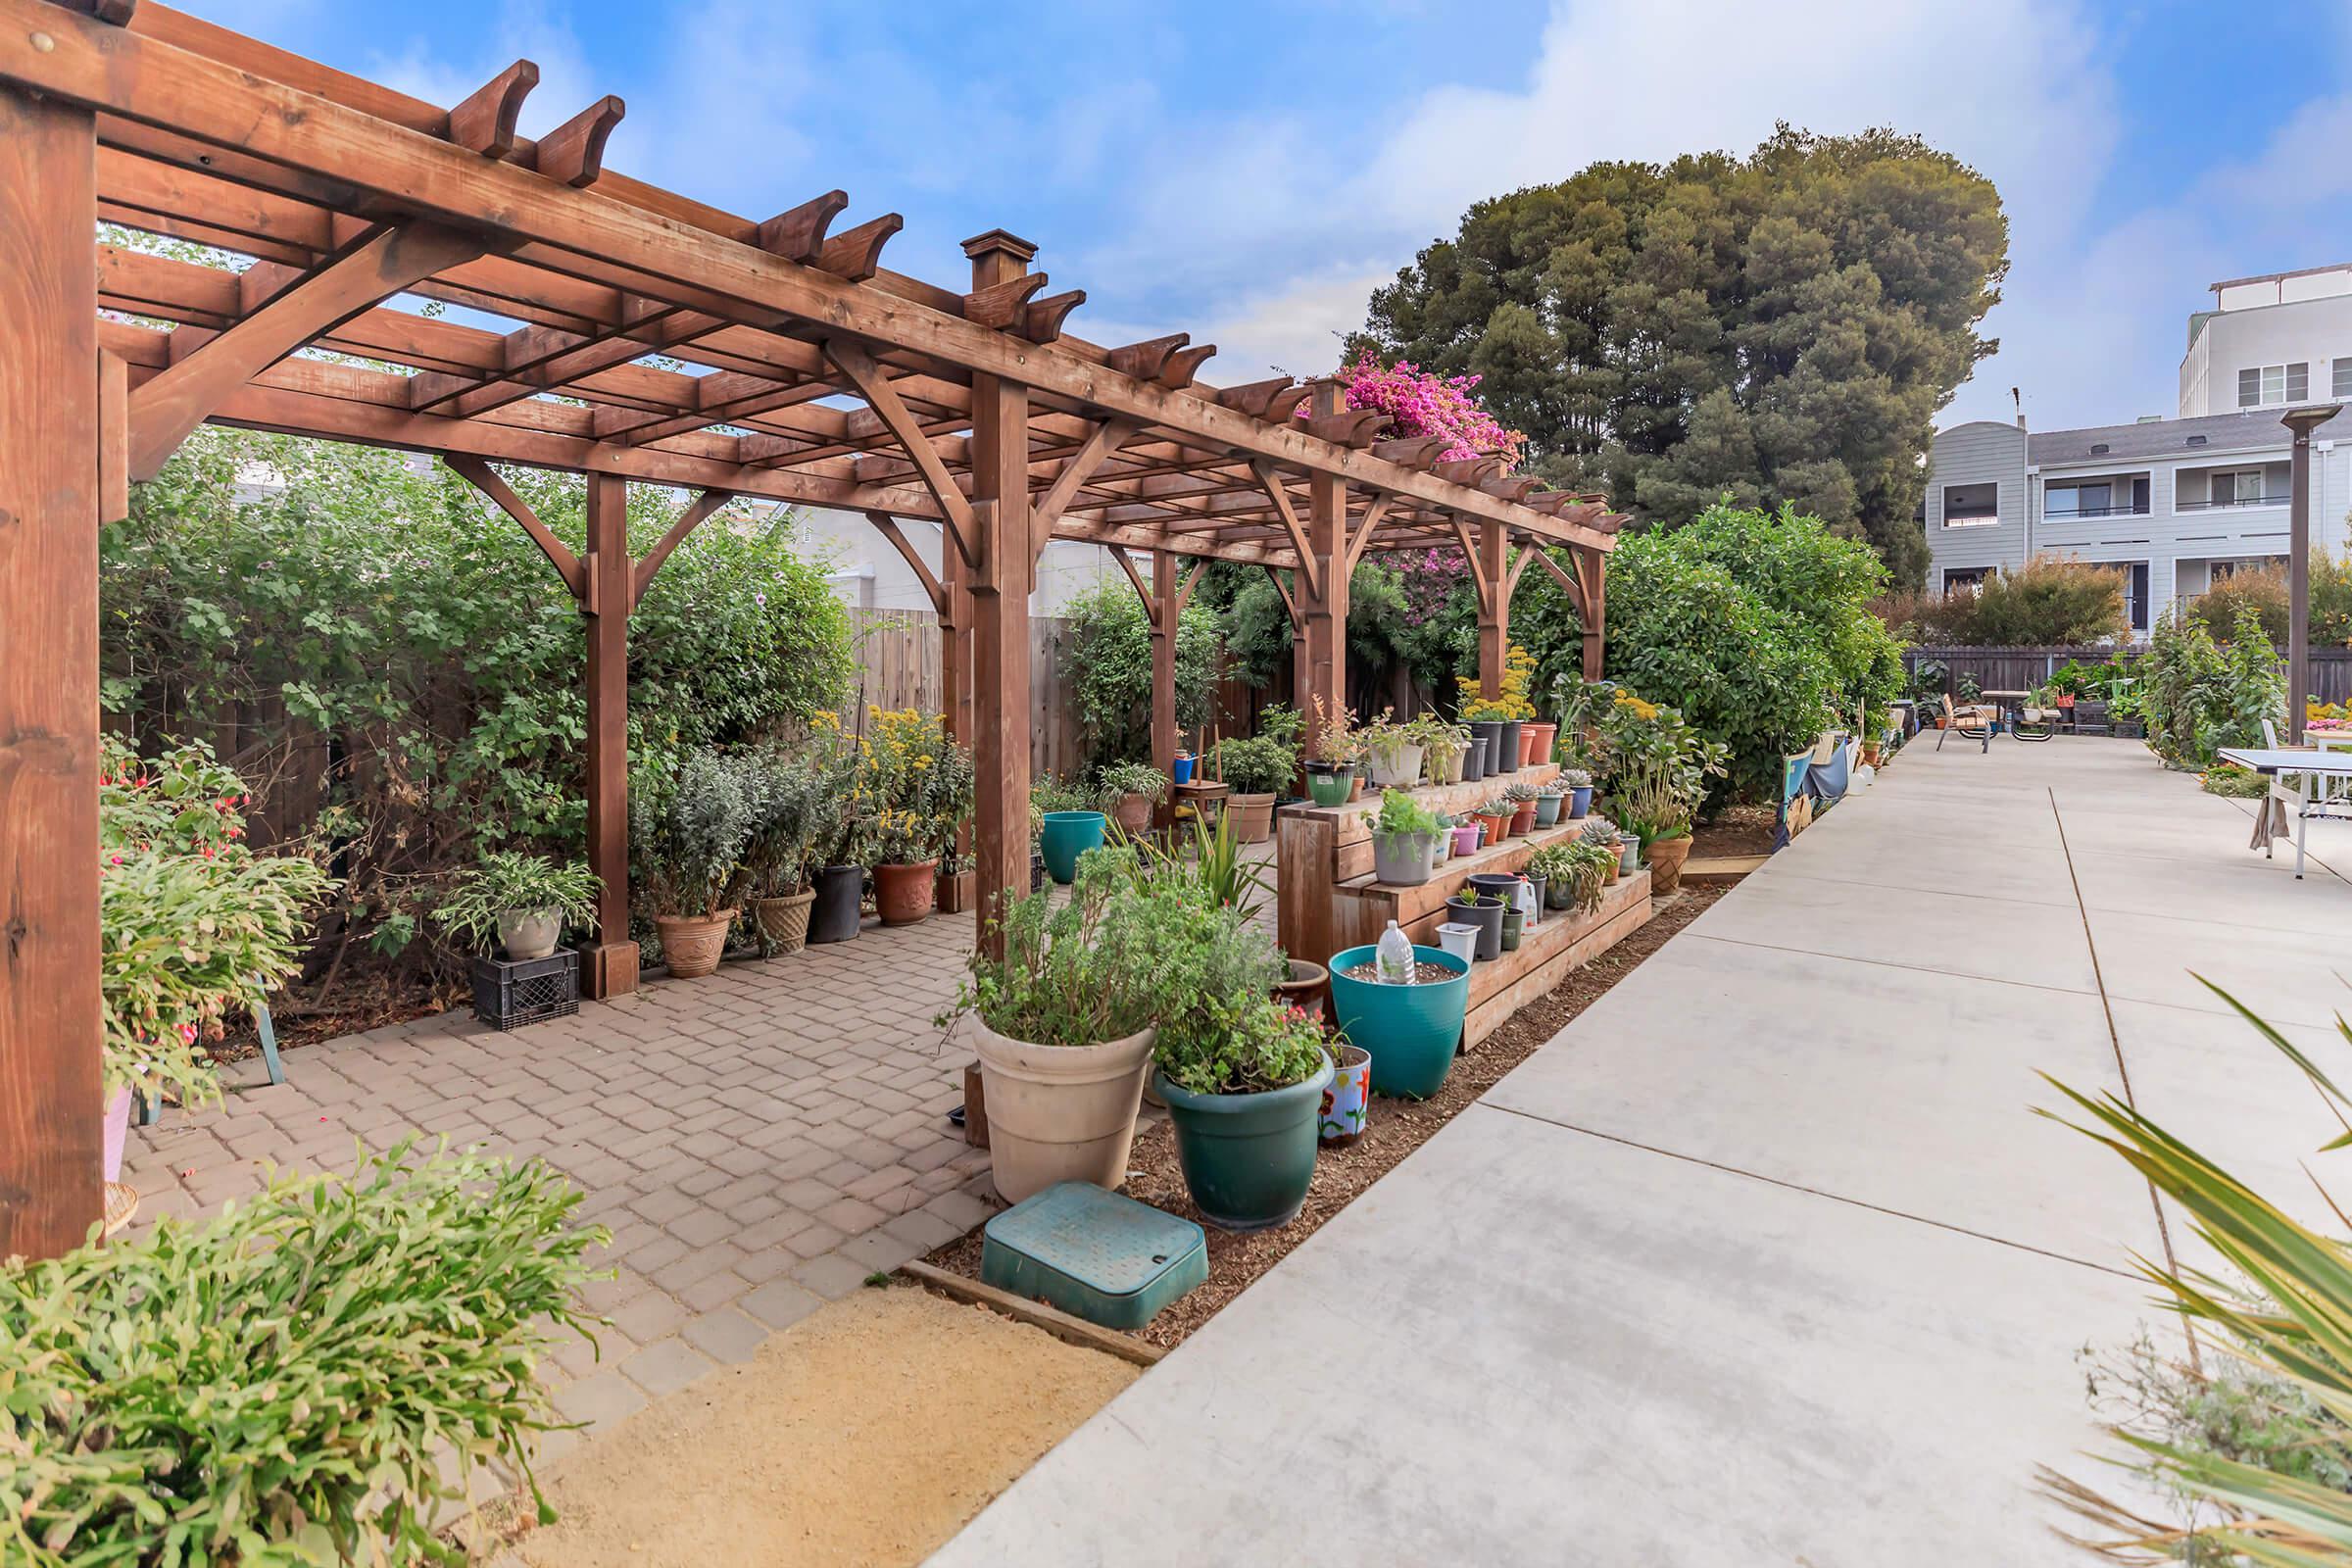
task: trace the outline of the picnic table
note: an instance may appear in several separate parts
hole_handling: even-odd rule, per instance
[[[2276,839],[2286,834],[2285,819],[2288,805],[2294,806],[2295,876],[2300,880],[2305,872],[2307,823],[2328,781],[2352,781],[2352,752],[2329,746],[2321,748],[2223,748],[2218,755],[2224,760],[2271,777],[2271,789],[2258,806],[2254,835],[2249,847],[2260,847],[2269,858]]]

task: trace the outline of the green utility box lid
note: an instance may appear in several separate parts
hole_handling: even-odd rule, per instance
[[[984,1283],[1048,1303],[1101,1326],[1123,1330],[1140,1329],[1163,1308],[1208,1279],[1204,1234],[1200,1225],[1085,1182],[1055,1184],[993,1217],[985,1226],[981,1275]]]

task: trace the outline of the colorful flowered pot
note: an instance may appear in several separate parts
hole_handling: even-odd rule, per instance
[[[1041,845],[1049,874],[1057,884],[1068,885],[1074,882],[1078,859],[1087,851],[1101,847],[1104,841],[1107,819],[1103,812],[1093,810],[1044,812]]]
[[[1340,1148],[1351,1146],[1361,1138],[1368,1115],[1371,1082],[1370,1054],[1354,1044],[1340,1047],[1340,1061],[1323,1094],[1318,1122],[1318,1138],[1323,1147]]]
[[[1331,959],[1333,1004],[1336,1019],[1347,1040],[1371,1054],[1371,1088],[1380,1094],[1424,1100],[1443,1086],[1462,1036],[1469,987],[1469,963],[1444,949],[1415,945],[1415,959],[1454,971],[1452,979],[1398,985],[1350,979],[1348,970],[1376,961],[1376,949],[1368,945],[1346,950]]]
[[[1588,815],[1593,791],[1591,785],[1575,786],[1570,789],[1570,802],[1566,819],[1572,820],[1581,819]]]
[[[1313,1175],[1318,1144],[1319,1110],[1334,1068],[1327,1058],[1311,1080],[1278,1089],[1250,1094],[1195,1095],[1154,1070],[1151,1085],[1166,1104],[1187,1188],[1204,1219],[1226,1231],[1249,1232],[1288,1224],[1301,1208]]]
[[[1535,827],[1549,827],[1557,824],[1565,797],[1558,794],[1540,794],[1535,801]]]

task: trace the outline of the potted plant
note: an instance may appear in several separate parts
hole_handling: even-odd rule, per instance
[[[1482,804],[1476,810],[1485,827],[1485,842],[1489,845],[1497,845],[1509,836],[1515,809],[1507,798],[1499,795]]]
[[[1528,781],[1514,780],[1505,787],[1504,798],[1511,809],[1510,833],[1515,836],[1532,831],[1535,821],[1537,787]]]
[[[1605,883],[1613,883],[1619,879],[1623,869],[1622,836],[1612,822],[1602,817],[1588,817],[1577,842],[1605,852],[1608,858],[1608,867],[1604,879]]]
[[[246,843],[247,787],[200,742],[143,760],[119,738],[104,737],[99,800],[100,998],[102,1011],[103,1180],[119,1183],[133,1090],[192,1107],[220,1098],[216,1073],[197,1043],[232,1007],[254,1008],[298,968],[313,906],[340,885],[303,856],[257,856]]]
[[[1446,722],[1432,712],[1415,718],[1405,728],[1411,739],[1422,747],[1425,764],[1431,783],[1445,785],[1462,781],[1464,758],[1469,748],[1470,735],[1466,730]]]
[[[1277,791],[1286,786],[1298,768],[1295,743],[1265,734],[1248,738],[1227,737],[1218,741],[1210,757],[1216,775],[1232,789],[1226,808],[1237,841],[1244,843],[1263,842],[1268,836]]]
[[[1708,778],[1723,775],[1728,748],[1703,736],[1686,721],[1678,710],[1620,691],[1603,722],[1612,808],[1651,855],[1654,892],[1670,892],[1678,888],[1681,867],[1689,853],[1690,824],[1705,794]]]
[[[1502,913],[1502,902],[1499,896],[1475,887],[1466,887],[1446,900],[1446,907],[1452,923],[1477,925],[1480,931],[1476,956],[1479,960],[1492,960],[1499,956]],[[1369,956],[1371,949],[1367,946],[1363,951]]]
[[[1123,831],[1132,836],[1144,834],[1152,827],[1155,808],[1167,798],[1170,788],[1169,776],[1148,762],[1123,761],[1110,764],[1102,771],[1102,787],[1104,797],[1114,802],[1113,814]]]
[[[1368,765],[1370,784],[1379,788],[1400,787],[1409,789],[1419,782],[1426,748],[1415,725],[1393,723],[1387,710],[1361,733],[1361,742]]]
[[[1440,828],[1435,814],[1404,790],[1392,787],[1384,792],[1381,810],[1372,825],[1375,880],[1379,882],[1397,886],[1417,886],[1427,882],[1435,870],[1431,853]]]
[[[1537,716],[1528,692],[1536,669],[1533,656],[1515,643],[1508,648],[1494,698],[1477,698],[1463,705],[1460,716],[1491,738],[1487,770],[1494,774],[1512,772],[1524,765],[1525,743],[1522,727]]]
[[[1336,1045],[1333,1076],[1323,1093],[1317,1118],[1318,1141],[1323,1148],[1347,1148],[1360,1140],[1368,1117],[1371,1090],[1370,1052],[1352,1043],[1342,1042]]]
[[[887,925],[917,924],[933,911],[939,864],[972,808],[974,774],[969,755],[946,734],[942,716],[911,710],[873,712],[871,737],[861,751],[860,797],[872,815],[868,843],[878,914]]]
[[[1525,868],[1532,881],[1541,881],[1544,891],[1544,907],[1563,910],[1571,906],[1572,890],[1569,885],[1576,862],[1578,840],[1548,844],[1532,854]]]
[[[1262,997],[1203,997],[1183,1022],[1163,1025],[1155,1050],[1153,1086],[1167,1106],[1187,1189],[1204,1218],[1227,1231],[1246,1232],[1285,1225],[1298,1213],[1311,1181],[1317,1152],[1319,1113],[1334,1068],[1319,1022],[1305,1012]]]
[[[1285,956],[1281,961],[1281,977],[1273,985],[1271,995],[1275,1001],[1304,1012],[1320,1021],[1324,1016],[1328,986],[1328,969],[1323,965]]]
[[[583,862],[559,863],[545,857],[511,851],[491,851],[452,879],[449,895],[434,910],[434,918],[450,938],[484,956],[502,955],[510,961],[543,958],[554,953],[566,924],[594,930],[599,881]]]
[[[1465,857],[1476,853],[1482,841],[1484,828],[1476,813],[1465,813],[1452,829],[1452,853],[1457,857]]]
[[[1499,936],[1499,946],[1502,952],[1516,951],[1520,945],[1523,932],[1524,912],[1513,900],[1505,897],[1503,901],[1503,911]]]
[[[1045,871],[1054,882],[1067,886],[1074,881],[1080,859],[1088,851],[1101,847],[1105,839],[1109,817],[1099,806],[1099,795],[1049,774],[1032,783],[1031,808]]]
[[[1548,828],[1557,825],[1568,797],[1568,789],[1554,781],[1539,787],[1536,793],[1534,827]]]
[[[808,946],[855,940],[861,931],[867,847],[873,827],[871,803],[865,796],[865,747],[844,734],[830,712],[817,714],[806,758],[818,778],[822,803],[808,858],[812,896],[806,937]]]
[[[1580,768],[1567,768],[1562,771],[1555,782],[1566,790],[1569,802],[1561,819],[1576,820],[1584,818],[1588,813],[1593,790],[1592,774]]]
[[[1462,1035],[1468,1001],[1469,961],[1443,949],[1414,945],[1415,983],[1397,984],[1378,981],[1375,947],[1367,945],[1345,950],[1331,959],[1333,1010],[1341,1038],[1369,1052],[1371,1088],[1380,1094],[1424,1100],[1444,1086]]]
[[[1082,1180],[1114,1189],[1124,1181],[1134,1126],[1158,1028],[1204,1029],[1203,1010],[1238,996],[1266,999],[1278,972],[1275,952],[1249,924],[1190,876],[1153,877],[1129,854],[1099,851],[1083,857],[1066,902],[1041,892],[1011,903],[1000,921],[1002,956],[978,949],[943,1027],[964,1020],[981,1063],[995,1184],[1001,1197],[1014,1203],[1061,1180]]]
[[[692,978],[710,974],[716,968],[738,908],[729,901],[743,886],[743,856],[754,826],[757,787],[749,761],[706,748],[689,752],[672,778],[642,776],[630,786],[630,821],[636,882],[654,912],[664,961],[673,977]]]
[[[826,777],[815,757],[775,752],[762,755],[754,825],[744,851],[752,923],[764,949],[771,953],[795,953],[806,945],[815,894],[812,886],[820,846],[838,829],[839,807],[828,790]]]

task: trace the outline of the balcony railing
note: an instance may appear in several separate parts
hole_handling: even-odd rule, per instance
[[[2291,495],[2282,493],[2253,497],[2245,497],[2217,501],[2182,501],[2175,503],[2178,512],[2195,512],[2213,510],[2226,510],[2289,505]]]
[[[2084,519],[2150,514],[2150,506],[2126,502],[2104,506],[2081,507],[2068,510],[2045,509],[2044,517],[2048,522],[2080,518]]]

